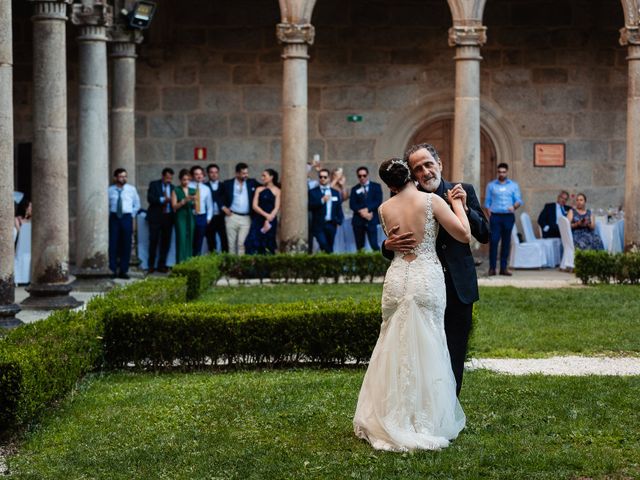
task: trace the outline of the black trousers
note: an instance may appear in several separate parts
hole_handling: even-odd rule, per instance
[[[132,242],[133,222],[131,214],[124,214],[119,219],[116,214],[112,212],[109,216],[109,267],[112,272],[116,273],[118,267],[121,274],[125,274],[128,272],[132,246]]]
[[[466,357],[469,337],[472,329],[472,320],[473,304],[464,304],[459,299],[449,273],[445,271],[445,278],[447,297],[447,303],[444,322],[446,336],[451,362],[452,368],[456,382],[456,392],[459,397],[462,384],[464,368],[464,364]]]
[[[149,268],[165,268],[167,256],[170,246],[172,233],[174,224],[174,212],[163,213],[160,219],[160,223],[149,222],[149,260],[148,264]],[[156,266],[156,255],[159,246],[159,251],[158,260]]]
[[[220,247],[222,252],[229,252],[225,223],[225,214],[220,214],[218,215],[214,215],[211,221],[208,225],[206,233],[207,243],[210,252],[214,253],[217,249],[216,233],[220,238]]]
[[[365,234],[367,235],[371,249],[375,251],[379,250],[379,247],[377,239],[378,230],[376,225],[369,222],[362,226],[356,226],[352,225],[357,250],[363,249],[365,245]]]

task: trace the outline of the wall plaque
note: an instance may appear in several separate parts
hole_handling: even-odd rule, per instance
[[[565,143],[534,143],[534,167],[565,167],[566,160],[565,153]]]

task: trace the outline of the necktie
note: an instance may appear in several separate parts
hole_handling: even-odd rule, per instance
[[[195,209],[196,215],[199,215],[201,213],[200,210],[200,190],[199,185],[196,185],[195,204]]]
[[[365,199],[368,195],[368,185],[365,185],[364,188],[364,193]]]
[[[116,214],[117,218],[122,218],[123,216],[123,206],[122,195],[122,191],[121,189],[117,189],[118,196],[117,203]]]

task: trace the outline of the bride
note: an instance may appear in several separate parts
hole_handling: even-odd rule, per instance
[[[376,450],[405,451],[417,449],[437,450],[448,446],[465,426],[465,416],[456,396],[456,385],[447,348],[444,326],[446,295],[444,276],[435,248],[439,225],[458,241],[468,243],[471,237],[470,227],[461,199],[451,200],[451,207],[438,195],[420,192],[411,180],[409,167],[405,161],[393,158],[382,163],[378,175],[396,195],[380,205],[379,214],[384,230],[388,232],[387,226],[400,225],[399,233],[416,232],[418,246],[408,253],[396,253],[386,273],[382,296],[382,326],[361,389],[353,422],[355,434],[369,442]]]

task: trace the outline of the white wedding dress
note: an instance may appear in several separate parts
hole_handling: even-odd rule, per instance
[[[415,257],[412,261],[405,260],[402,254],[397,253],[386,273],[382,296],[382,322],[380,334],[372,355],[360,392],[353,422],[355,434],[369,442],[375,449],[393,451],[407,451],[417,449],[435,450],[447,447],[465,426],[465,416],[456,396],[456,385],[450,362],[444,328],[444,312],[446,304],[446,293],[444,275],[435,248],[438,225],[433,215],[431,204],[432,194],[425,194],[425,217],[424,238],[413,251]]]

